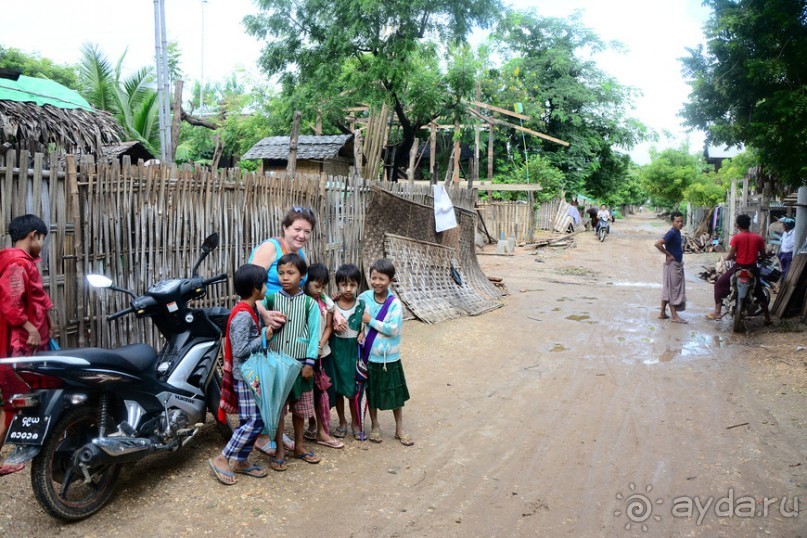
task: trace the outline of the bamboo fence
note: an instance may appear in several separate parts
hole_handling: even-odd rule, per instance
[[[41,262],[44,284],[55,305],[59,340],[63,346],[113,346],[142,341],[157,346],[159,338],[152,324],[129,316],[108,324],[105,315],[128,306],[128,299],[124,294],[89,290],[85,278],[88,273],[101,273],[137,294],[161,279],[187,277],[205,236],[215,231],[220,234],[220,245],[200,267],[200,274],[232,273],[247,260],[252,249],[267,239],[281,234],[281,219],[293,204],[313,208],[319,220],[306,251],[311,261],[324,263],[333,273],[343,262],[360,265],[366,211],[375,183],[357,177],[261,175],[236,169],[221,170],[215,173],[205,168],[134,164],[129,160],[95,163],[89,156],[78,161],[72,156],[34,154],[10,151],[0,155],[0,247],[11,247],[7,226],[12,217],[29,213],[38,214],[51,228]],[[431,186],[384,182],[381,186],[407,199],[428,204],[432,196]],[[230,281],[215,288],[197,306],[233,306],[235,299]],[[452,185],[447,191],[456,206],[473,209],[477,191]]]

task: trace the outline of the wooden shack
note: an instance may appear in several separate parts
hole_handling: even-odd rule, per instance
[[[299,174],[318,174],[342,176],[348,176],[350,168],[354,164],[352,135],[300,135],[298,141],[296,169]],[[289,155],[289,136],[275,136],[265,138],[259,141],[243,155],[241,159],[258,159],[262,162],[259,169],[261,173],[274,172],[285,172],[287,168]]]

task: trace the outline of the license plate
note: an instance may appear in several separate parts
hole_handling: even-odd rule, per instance
[[[44,442],[45,437],[49,426],[49,416],[43,416],[23,415],[17,414],[14,418],[10,426],[6,439],[7,442],[19,445],[34,445],[41,446]]]

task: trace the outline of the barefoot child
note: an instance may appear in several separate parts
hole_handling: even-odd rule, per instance
[[[337,449],[343,448],[344,444],[330,436],[330,410],[328,410],[327,417],[319,415],[321,400],[324,396],[329,396],[330,390],[322,391],[316,384],[316,376],[323,371],[333,378],[333,369],[331,363],[333,359],[329,345],[329,340],[332,330],[334,303],[324,292],[329,282],[329,272],[326,266],[317,262],[308,268],[308,278],[305,287],[306,294],[317,302],[321,317],[320,319],[319,356],[315,368],[314,400],[316,409],[315,416],[309,419],[309,425],[304,434],[304,438],[314,441],[321,445]]]
[[[234,287],[241,300],[234,308],[229,316],[225,338],[225,361],[231,361],[235,392],[237,396],[240,424],[221,453],[207,462],[216,477],[222,484],[231,485],[237,481],[233,473],[243,474],[257,478],[265,477],[267,473],[265,468],[249,462],[248,458],[264,425],[250,388],[244,379],[239,366],[253,354],[262,349],[264,338],[270,338],[272,329],[265,327],[260,330],[255,303],[264,297],[266,289],[264,268],[256,265],[248,264],[239,267],[234,276]]]
[[[334,331],[330,342],[333,355],[332,365],[334,369],[333,384],[336,394],[336,408],[339,419],[339,426],[334,431],[333,436],[342,438],[346,436],[348,426],[345,414],[345,398],[349,399],[354,398],[356,385],[355,380],[355,370],[358,357],[358,349],[357,338],[362,329],[362,317],[365,309],[364,302],[356,297],[361,279],[361,273],[358,267],[352,264],[346,264],[339,267],[335,276],[339,297],[336,302],[335,308],[347,321],[347,328],[340,332]],[[359,426],[354,405],[349,405],[351,420],[350,426],[354,438],[358,438],[358,430]]]
[[[366,325],[363,341],[365,346],[370,346],[368,364],[368,377],[366,385],[371,423],[370,442],[382,443],[380,427],[377,419],[378,410],[393,410],[396,427],[395,436],[405,447],[415,444],[410,435],[404,433],[402,421],[402,409],[409,396],[403,369],[400,358],[400,336],[402,328],[402,310],[400,302],[389,290],[396,269],[390,260],[380,258],[370,266],[370,285],[372,289],[361,293],[360,298],[367,305],[362,320]],[[386,315],[378,315],[386,309]]]
[[[300,361],[303,365],[289,397],[291,408],[294,433],[294,456],[311,464],[319,463],[320,459],[313,451],[306,452],[303,445],[303,436],[306,421],[314,415],[313,382],[313,368],[319,352],[320,312],[316,302],[305,294],[300,288],[301,278],[308,273],[306,262],[297,254],[290,253],[282,256],[278,261],[277,266],[279,279],[282,289],[274,294],[270,294],[263,300],[263,305],[266,309],[280,312],[285,317],[286,322],[269,343],[269,349],[277,352],[281,352]],[[276,445],[276,456],[271,461],[272,470],[282,471],[286,469],[285,447],[282,441],[284,424],[282,412],[275,439]]]

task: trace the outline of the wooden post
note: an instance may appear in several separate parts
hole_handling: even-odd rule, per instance
[[[416,163],[419,146],[419,139],[415,138],[413,145],[410,151],[409,161],[409,165],[407,173],[409,182],[410,184],[414,184],[415,174],[415,163]]]
[[[178,79],[175,83],[174,99],[173,104],[173,113],[171,129],[171,141],[170,150],[171,148],[170,162],[174,162],[180,132],[181,122],[181,105],[183,85],[183,81]]]
[[[79,324],[78,333],[78,348],[86,347],[86,339],[84,306],[85,296],[84,289],[85,285],[83,247],[83,243],[79,194],[77,172],[75,161],[75,156],[68,154],[65,156],[66,162],[66,178],[70,196],[73,227],[73,252],[76,262],[76,281],[77,291],[76,312]],[[55,282],[50,282],[53,287]]]
[[[494,127],[493,123],[489,122],[488,160],[487,166],[488,170],[487,177],[488,175],[488,181],[492,184],[493,173],[494,151]],[[492,201],[492,192],[490,189],[488,192],[488,197],[489,201]]]
[[[322,135],[322,111],[321,107],[317,109],[317,113],[316,124],[314,130],[315,135],[319,136]]]
[[[727,229],[728,229],[726,236],[726,247],[727,249],[731,238],[734,234],[737,191],[737,180],[733,178],[731,186],[730,195],[729,217]]]
[[[747,173],[743,179],[742,191],[741,198],[741,202],[740,206],[743,211],[748,207],[748,202],[749,198],[748,194],[749,188],[749,177]]]
[[[473,171],[469,177],[468,188],[472,189],[474,180],[478,181],[479,177],[479,164],[480,142],[480,126],[476,124],[474,128],[475,134]]]
[[[296,163],[298,146],[299,130],[301,115],[301,111],[295,111],[293,118],[292,129],[289,142],[289,153],[287,169],[287,174],[289,178],[294,178],[296,171]]]
[[[528,223],[529,228],[527,241],[533,241],[534,237],[535,226],[534,191],[528,191],[528,202],[529,214],[528,219],[529,225]]]
[[[453,165],[452,183],[458,184],[459,180],[459,176],[461,156],[460,133],[460,124],[458,119],[455,120],[454,133],[454,167]]]
[[[354,132],[354,169],[355,177],[359,178],[363,177],[362,172],[363,163],[362,162],[363,158],[362,151],[362,136],[360,130],[356,129]]]
[[[433,121],[430,125],[430,158],[429,162],[430,164],[429,168],[430,172],[430,180],[431,184],[437,184],[436,157],[436,123]]]

